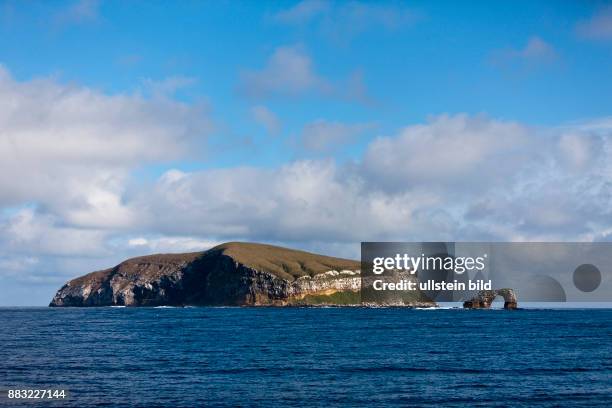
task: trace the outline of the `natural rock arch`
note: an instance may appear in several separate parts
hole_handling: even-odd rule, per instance
[[[503,289],[491,290],[485,290],[478,292],[478,294],[471,299],[464,302],[463,307],[465,308],[476,309],[483,308],[488,309],[496,296],[500,296],[504,298],[504,309],[515,309],[518,307],[516,294],[513,289],[507,288],[501,288]]]

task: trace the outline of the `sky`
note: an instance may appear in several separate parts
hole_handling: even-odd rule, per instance
[[[360,241],[612,241],[612,2],[508,1],[488,2],[244,1],[0,1],[0,305],[46,305],[63,282],[85,273],[112,266],[129,257],[160,252],[200,251],[230,240],[264,242],[358,259]]]

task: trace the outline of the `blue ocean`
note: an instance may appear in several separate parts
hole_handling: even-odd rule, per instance
[[[612,406],[612,310],[412,310],[395,308],[166,308],[0,308],[0,373],[1,403],[11,406],[223,407],[230,406],[299,407],[494,406],[535,407],[576,406]],[[6,389],[65,389],[70,392],[64,400],[40,401],[7,400]]]

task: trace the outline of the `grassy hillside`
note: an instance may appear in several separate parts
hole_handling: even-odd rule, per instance
[[[346,259],[332,257],[265,244],[231,242],[214,247],[211,251],[220,251],[224,254],[230,256],[237,261],[254,269],[269,272],[286,279],[294,279],[306,275],[311,276],[331,270],[360,270],[360,262]]]
[[[141,274],[149,276],[156,275],[160,275],[164,273],[166,268],[194,261],[198,257],[206,252],[193,252],[191,253],[163,254],[156,254],[131,258],[124,261],[115,267],[93,272],[74,279],[69,282],[73,285],[81,285],[86,283],[101,282],[109,277],[114,271],[120,271],[125,274]]]
[[[265,244],[234,242],[228,242],[215,247],[207,251],[177,254],[157,254],[137,257],[129,259],[121,263],[117,267],[91,273],[72,280],[71,284],[80,285],[86,282],[95,283],[101,283],[117,270],[126,276],[134,275],[146,276],[151,278],[162,275],[169,270],[181,264],[192,262],[202,256],[212,256],[223,254],[231,257],[238,262],[257,270],[268,272],[285,279],[292,280],[305,275],[311,276],[331,270],[360,270],[360,262],[346,259],[332,257]]]

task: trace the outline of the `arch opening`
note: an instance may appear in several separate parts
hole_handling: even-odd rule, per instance
[[[500,295],[496,295],[493,299],[490,305],[490,308],[493,309],[503,309],[504,307],[505,301],[504,297]]]
[[[478,292],[478,294],[468,301],[464,302],[463,307],[474,309],[483,308],[487,309],[490,308],[495,299],[499,297],[503,299],[503,309],[515,309],[518,307],[516,295],[512,289],[508,288],[502,288],[504,289],[492,290],[486,290]]]

